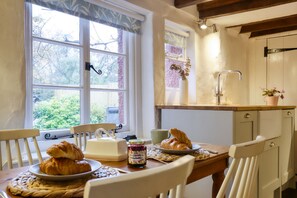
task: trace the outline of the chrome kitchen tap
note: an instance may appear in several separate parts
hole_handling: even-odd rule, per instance
[[[239,80],[242,80],[242,73],[238,70],[224,70],[220,72],[219,72],[217,80],[216,98],[217,98],[216,104],[219,105],[221,104],[221,96],[223,96],[220,83],[220,79],[222,74],[225,73],[238,73],[239,77]]]

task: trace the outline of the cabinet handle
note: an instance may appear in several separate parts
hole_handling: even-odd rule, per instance
[[[275,145],[274,141],[273,143],[272,141],[269,146],[272,147],[276,146]]]
[[[289,110],[287,113],[288,117],[289,116],[292,114]]]
[[[247,112],[244,116],[244,118],[250,118],[252,116],[248,113]]]

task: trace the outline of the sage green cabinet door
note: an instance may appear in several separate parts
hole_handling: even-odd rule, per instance
[[[235,112],[234,120],[235,118],[234,126],[235,130],[233,134],[234,135],[233,139],[233,143],[235,144],[245,142],[250,141],[256,138],[257,134],[257,111],[237,111],[238,112]]]
[[[279,164],[280,158],[280,137],[272,139],[266,141],[265,144],[265,148],[263,153],[261,154],[259,162],[259,183],[258,188],[259,198],[268,198],[279,197],[280,190],[279,190],[281,182],[280,175],[280,168]]]
[[[281,146],[281,154],[280,152],[281,159],[280,163],[281,167],[282,180],[282,184],[284,184],[294,177],[295,173],[294,168],[294,116],[294,110],[283,110],[282,112],[283,117],[282,118],[282,125]]]

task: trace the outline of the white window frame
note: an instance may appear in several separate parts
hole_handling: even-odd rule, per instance
[[[136,123],[135,122],[137,111],[133,105],[139,96],[136,95],[135,90],[137,87],[135,70],[135,66],[139,60],[135,58],[135,54],[140,46],[140,40],[138,35],[127,32],[125,32],[126,48],[126,53],[124,54],[109,52],[98,50],[90,49],[89,40],[89,30],[89,25],[88,21],[84,19],[80,19],[80,40],[83,44],[77,45],[61,43],[60,44],[67,46],[71,45],[81,49],[81,81],[79,87],[61,86],[52,86],[52,88],[63,88],[75,90],[79,90],[80,94],[81,110],[80,119],[81,124],[89,123],[90,119],[90,90],[99,90],[101,89],[90,88],[90,80],[89,82],[90,72],[85,70],[85,62],[90,62],[90,51],[97,51],[101,53],[125,56],[126,58],[125,89],[118,89],[118,91],[126,91],[126,103],[125,105],[126,123],[120,131],[121,132],[134,132]],[[33,104],[32,100],[33,92],[33,80],[32,57],[32,45],[33,37],[31,36],[32,28],[32,8],[31,4],[25,4],[25,45],[26,67],[26,103],[25,128],[33,128]],[[69,129],[57,129],[59,130],[41,131],[45,133],[51,132],[49,133],[69,134]],[[52,43],[60,43],[55,41]],[[113,89],[113,91],[117,91],[117,89]],[[42,39],[43,41],[48,39]]]

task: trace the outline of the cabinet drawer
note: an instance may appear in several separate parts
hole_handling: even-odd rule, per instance
[[[257,119],[257,112],[255,111],[243,111],[241,112],[236,112],[236,117],[237,121],[242,122],[252,121]]]
[[[280,138],[276,138],[272,139],[266,140],[264,148],[264,151],[266,151],[275,147],[279,147],[280,143]]]
[[[283,117],[294,117],[295,111],[293,110],[285,110],[281,111],[283,112]]]

